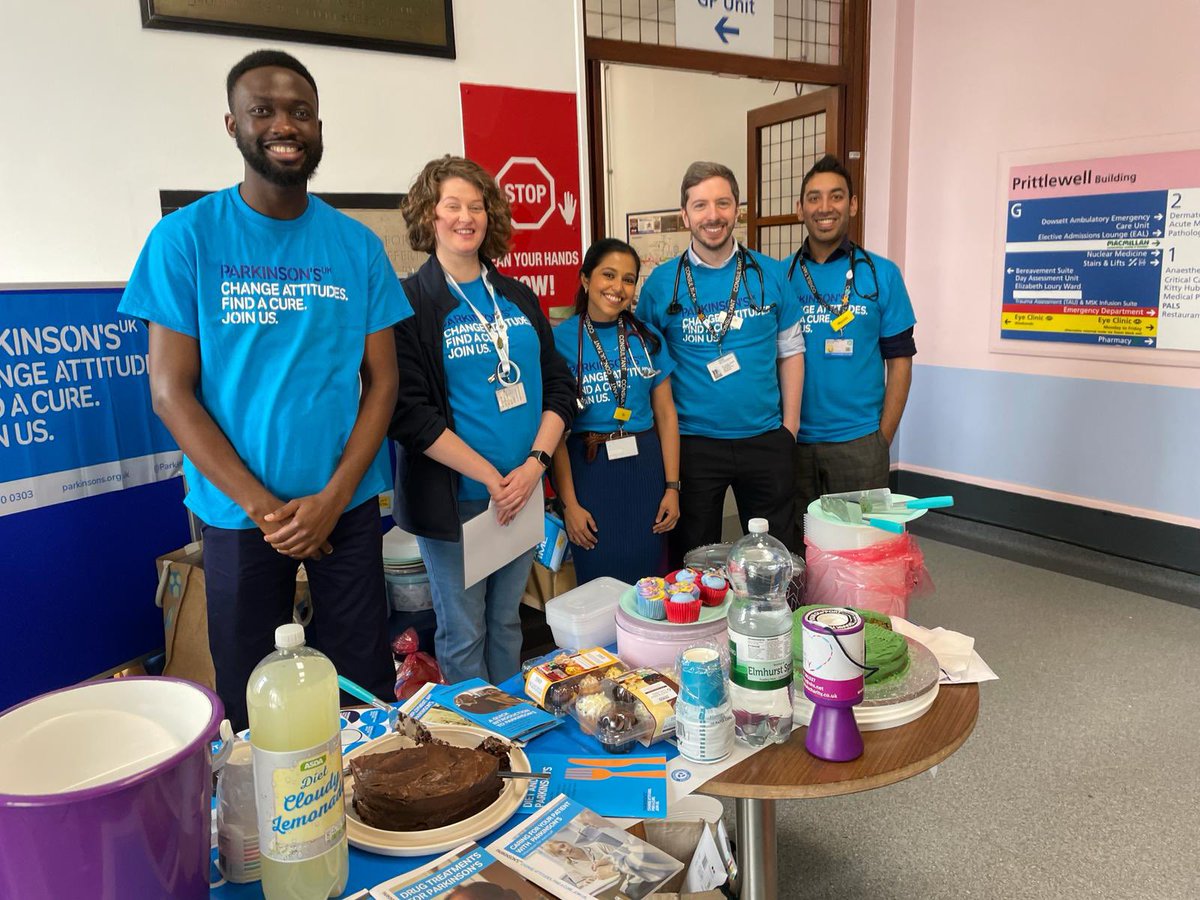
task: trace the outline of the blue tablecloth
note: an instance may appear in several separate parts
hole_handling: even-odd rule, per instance
[[[415,857],[392,857],[363,851],[351,846],[349,852],[349,876],[346,894],[374,886],[387,879],[414,869],[442,855],[438,854]],[[568,715],[561,725],[538,737],[526,747],[540,752],[569,754],[581,752],[594,756],[601,747],[595,739],[583,733],[574,719]],[[260,882],[244,884],[226,884],[212,890],[211,897],[220,900],[261,900],[263,896]],[[476,840],[478,844],[485,846],[529,816],[516,812],[508,821],[491,833]],[[518,674],[497,686],[513,696],[524,697],[524,677]],[[669,760],[679,755],[676,747],[670,741],[661,741],[652,748],[655,754],[665,755]],[[214,883],[221,878],[215,867],[215,851],[211,878]]]

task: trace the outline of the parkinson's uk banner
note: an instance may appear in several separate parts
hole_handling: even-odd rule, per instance
[[[118,287],[73,287],[0,289],[0,517],[179,476],[182,459],[176,444],[151,408],[148,375],[148,334],[144,323],[116,312],[122,291]]]

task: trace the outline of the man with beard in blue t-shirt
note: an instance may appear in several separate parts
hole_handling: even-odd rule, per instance
[[[796,532],[802,537],[804,514],[812,500],[823,494],[889,486],[890,447],[901,419],[911,382],[915,316],[901,274],[893,262],[856,245],[846,236],[858,206],[849,173],[835,157],[827,154],[805,174],[797,207],[798,218],[809,234],[789,263],[788,278],[803,309],[807,365],[796,459]]]
[[[306,642],[330,657],[338,670],[382,697],[392,690],[395,675],[387,641],[387,607],[377,495],[389,487],[389,466],[383,440],[395,401],[398,380],[392,325],[412,313],[379,239],[368,229],[306,192],[323,150],[316,83],[300,62],[283,52],[264,50],[246,56],[228,73],[226,128],[245,160],[242,184],[209,195],[159,221],[146,242],[121,300],[120,311],[149,321],[149,373],[154,407],[185,454],[186,504],[203,524],[209,638],[219,694],[234,728],[246,726],[246,684],[254,665],[272,650],[274,629],[292,620],[297,567],[304,560],[314,605]]]

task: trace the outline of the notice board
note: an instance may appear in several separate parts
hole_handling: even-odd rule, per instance
[[[627,240],[639,254],[641,264],[638,286],[639,296],[642,284],[654,268],[666,260],[674,259],[683,253],[691,242],[691,235],[683,220],[681,209],[673,209],[630,212],[626,216]],[[747,204],[739,204],[734,230],[734,238],[745,247],[747,239]]]
[[[1130,152],[1101,156],[1084,155],[1077,149],[1047,153],[1044,160],[1030,160],[1036,150],[1001,162],[1003,217],[997,263],[997,321],[990,345],[994,351],[1124,359],[1132,362],[1200,366],[1200,138],[1190,145],[1156,152]]]

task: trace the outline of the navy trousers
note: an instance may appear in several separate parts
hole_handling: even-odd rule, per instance
[[[250,674],[259,661],[274,650],[274,628],[292,621],[298,561],[277,552],[264,538],[260,529],[224,529],[206,525],[203,530],[209,640],[216,673],[216,688],[235,731],[247,727],[246,688]],[[313,606],[312,620],[305,629],[306,644],[330,657],[337,671],[386,700],[393,696],[395,672],[388,641],[388,609],[382,562],[382,533],[377,501],[373,498],[342,514],[328,539],[334,550],[330,556],[305,562]]]

